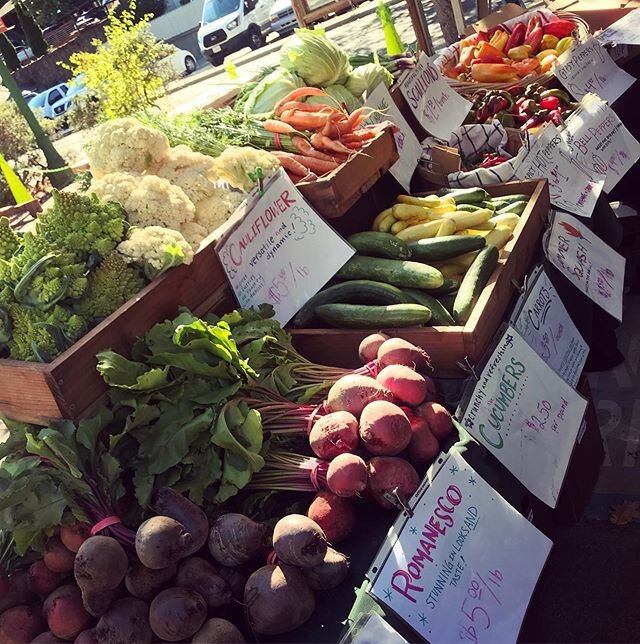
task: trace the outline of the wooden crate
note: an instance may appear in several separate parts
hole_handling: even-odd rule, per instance
[[[494,337],[516,293],[513,281],[520,282],[528,271],[540,247],[540,241],[550,204],[547,180],[516,182],[485,187],[492,196],[522,193],[532,196],[514,232],[514,236],[502,250],[499,262],[465,326],[444,326],[382,329],[389,334],[402,337],[424,348],[431,356],[434,367],[439,376],[458,378],[465,375],[457,364],[467,357],[472,364],[478,361]],[[290,333],[298,350],[306,357],[316,362],[346,367],[358,366],[358,344],[371,330],[324,329],[291,329]],[[372,213],[367,213],[370,222]],[[369,227],[364,223],[362,229]]]

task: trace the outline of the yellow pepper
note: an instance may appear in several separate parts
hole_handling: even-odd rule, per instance
[[[559,40],[555,35],[547,34],[543,36],[541,43],[541,50],[555,49],[558,44]]]
[[[568,37],[562,38],[557,44],[555,48],[559,55],[563,53],[569,49],[573,46],[575,41],[573,37],[569,36]]]
[[[550,71],[554,64],[557,59],[557,54],[550,54],[540,61],[540,71],[543,73]]]
[[[510,36],[505,32],[501,30],[497,30],[494,34],[490,40],[490,44],[501,52],[503,52]]]
[[[539,61],[541,61],[547,57],[548,56],[552,55],[557,57],[559,54],[557,50],[553,49],[547,49],[543,51],[542,51],[536,56]]]
[[[528,58],[531,51],[531,46],[527,45],[522,45],[510,49],[507,54],[509,59],[516,61],[520,61]]]

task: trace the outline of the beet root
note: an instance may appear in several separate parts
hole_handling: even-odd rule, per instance
[[[149,608],[144,601],[130,597],[117,600],[111,605],[109,609],[100,619],[94,630],[95,639],[101,644],[150,644],[153,638],[149,622]]]
[[[322,562],[326,553],[327,547],[326,537],[319,525],[304,515],[292,514],[286,516],[279,520],[274,529],[273,536],[273,546],[278,558],[282,563],[302,567],[314,566]]]
[[[61,526],[60,531],[60,538],[65,547],[72,552],[77,553],[82,543],[88,539],[91,535],[91,527],[89,524],[82,522],[78,522],[68,526]]]
[[[64,644],[66,641],[57,637],[50,631],[45,631],[47,632],[42,633],[32,640],[30,644]]]
[[[128,561],[126,553],[118,541],[110,537],[97,535],[89,538],[81,545],[75,557],[74,574],[76,581],[82,590],[89,589],[93,591],[109,590],[117,587],[125,576],[128,566]]]
[[[347,576],[349,571],[349,561],[348,557],[332,548],[328,548],[324,560],[316,566],[310,568],[306,568],[302,571],[309,585],[312,590],[329,590],[336,587],[342,583]]]
[[[368,488],[375,501],[385,509],[394,509],[394,504],[386,500],[384,496],[385,492],[393,493],[395,489],[406,498],[410,497],[418,488],[420,481],[418,474],[410,463],[403,459],[395,457],[374,457],[368,462],[369,474],[369,481]]]
[[[54,536],[49,539],[45,546],[44,563],[52,572],[63,573],[72,571],[74,567],[75,554],[64,546],[59,536]]]
[[[13,607],[3,612],[0,616],[0,641],[3,644],[25,644],[30,642],[40,634],[46,630],[46,623],[42,617],[39,607],[27,606],[22,605]]]
[[[267,565],[254,572],[248,579],[244,593],[245,615],[254,633],[266,635],[277,635],[295,630],[310,618],[315,609],[315,598],[302,572],[295,567],[284,565],[279,566]]]
[[[55,636],[65,640],[73,639],[89,625],[92,619],[90,614],[84,608],[80,589],[74,584],[59,587],[48,595],[43,605],[43,613],[48,624],[50,630]]]
[[[424,377],[409,367],[404,365],[389,365],[379,372],[376,379],[380,383],[393,394],[396,400],[403,404],[409,405],[413,407],[418,405],[424,401],[427,393],[427,383]]]
[[[189,588],[200,594],[210,609],[219,608],[230,603],[232,599],[231,588],[225,579],[219,575],[214,567],[205,559],[198,557],[190,557],[180,562],[175,581],[177,587]]]
[[[158,637],[166,641],[178,641],[191,637],[202,627],[207,615],[207,607],[205,601],[198,593],[186,588],[169,588],[159,593],[154,599],[150,606],[149,619],[152,631]]]
[[[208,546],[210,553],[217,563],[230,567],[241,565],[251,560],[262,548],[267,529],[265,525],[253,521],[244,515],[236,513],[228,513],[219,517],[213,524],[209,533]]]
[[[29,578],[28,569],[23,568],[13,572],[8,576],[6,581],[9,586],[9,590],[0,597],[0,613],[8,609],[16,606],[30,604],[36,598],[29,586]]]
[[[453,427],[451,416],[445,407],[436,402],[428,402],[421,405],[416,409],[416,413],[427,421],[431,431],[438,441],[442,441],[446,439],[452,431]]]
[[[371,377],[354,374],[349,374],[339,379],[330,389],[327,398],[327,406],[331,412],[344,411],[351,413],[358,419],[366,405],[376,400],[390,400],[392,396],[383,386]]]
[[[79,634],[74,641],[74,644],[98,644],[98,640],[96,638],[95,634],[94,629],[86,629]]]
[[[427,390],[425,396],[424,402],[441,402],[441,396],[436,384],[430,376],[423,375],[427,386]]]
[[[343,453],[352,453],[357,449],[359,441],[358,432],[358,421],[350,412],[338,411],[326,415],[316,421],[309,435],[309,443],[314,453],[320,458],[329,460]]]
[[[246,641],[243,635],[235,625],[225,619],[219,618],[212,618],[205,622],[201,629],[195,634],[191,641],[192,644],[244,644]]]
[[[329,543],[336,544],[347,538],[354,529],[356,522],[355,513],[351,501],[341,497],[328,490],[322,490],[316,495],[307,512],[307,516],[318,524],[323,531]]]
[[[156,570],[168,567],[177,560],[183,558],[193,545],[193,538],[183,525],[170,517],[162,516],[154,516],[142,523],[136,532],[135,543],[136,553],[142,564],[148,568]]]
[[[127,572],[125,579],[125,584],[128,591],[132,596],[145,600],[150,600],[172,580],[176,572],[176,565],[173,564],[165,568],[154,570],[147,568],[139,563],[131,566]]]
[[[429,357],[424,350],[401,338],[389,338],[379,347],[377,357],[380,363],[383,368],[391,365],[403,365],[419,371],[427,369],[431,369],[431,362]]]
[[[360,343],[358,351],[359,359],[365,364],[377,359],[379,347],[390,337],[382,333],[376,333],[366,336]]]
[[[367,450],[374,455],[394,456],[403,451],[408,445],[411,439],[411,428],[409,420],[403,410],[396,405],[387,401],[376,401],[371,403],[363,410],[360,422],[360,436]]]
[[[367,485],[368,473],[366,464],[362,458],[353,454],[342,454],[332,460],[327,471],[327,485],[331,492],[341,497],[354,497],[358,496],[366,489]]]
[[[245,585],[249,575],[250,574],[241,568],[235,568],[224,566],[219,566],[216,568],[218,573],[228,584],[232,593],[232,598],[240,602],[242,599]]]
[[[43,559],[33,563],[29,568],[27,581],[29,590],[41,597],[44,597],[60,586],[63,580],[63,575],[52,571],[47,567]]]
[[[428,422],[422,417],[416,416],[411,419],[411,427],[412,435],[408,450],[409,459],[414,463],[422,465],[427,465],[433,462],[440,452],[439,443],[431,431]]]

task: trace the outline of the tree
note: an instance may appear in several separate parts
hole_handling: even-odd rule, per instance
[[[78,3],[74,0],[21,0],[22,8],[43,28],[48,25],[56,22],[63,18],[72,14]]]
[[[15,71],[21,66],[14,46],[9,40],[6,34],[0,34],[0,53],[6,65],[11,71]]]
[[[18,20],[21,26],[27,44],[31,49],[35,58],[45,55],[48,49],[47,43],[45,41],[40,28],[31,15],[24,9],[20,3],[14,1],[14,6]]]

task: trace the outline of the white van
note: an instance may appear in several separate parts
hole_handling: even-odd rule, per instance
[[[265,35],[269,30],[269,12],[274,0],[205,0],[201,24],[197,36],[200,49],[204,57],[212,64],[216,66],[222,64],[225,56],[248,46],[252,49],[257,49],[263,46],[265,42]]]

